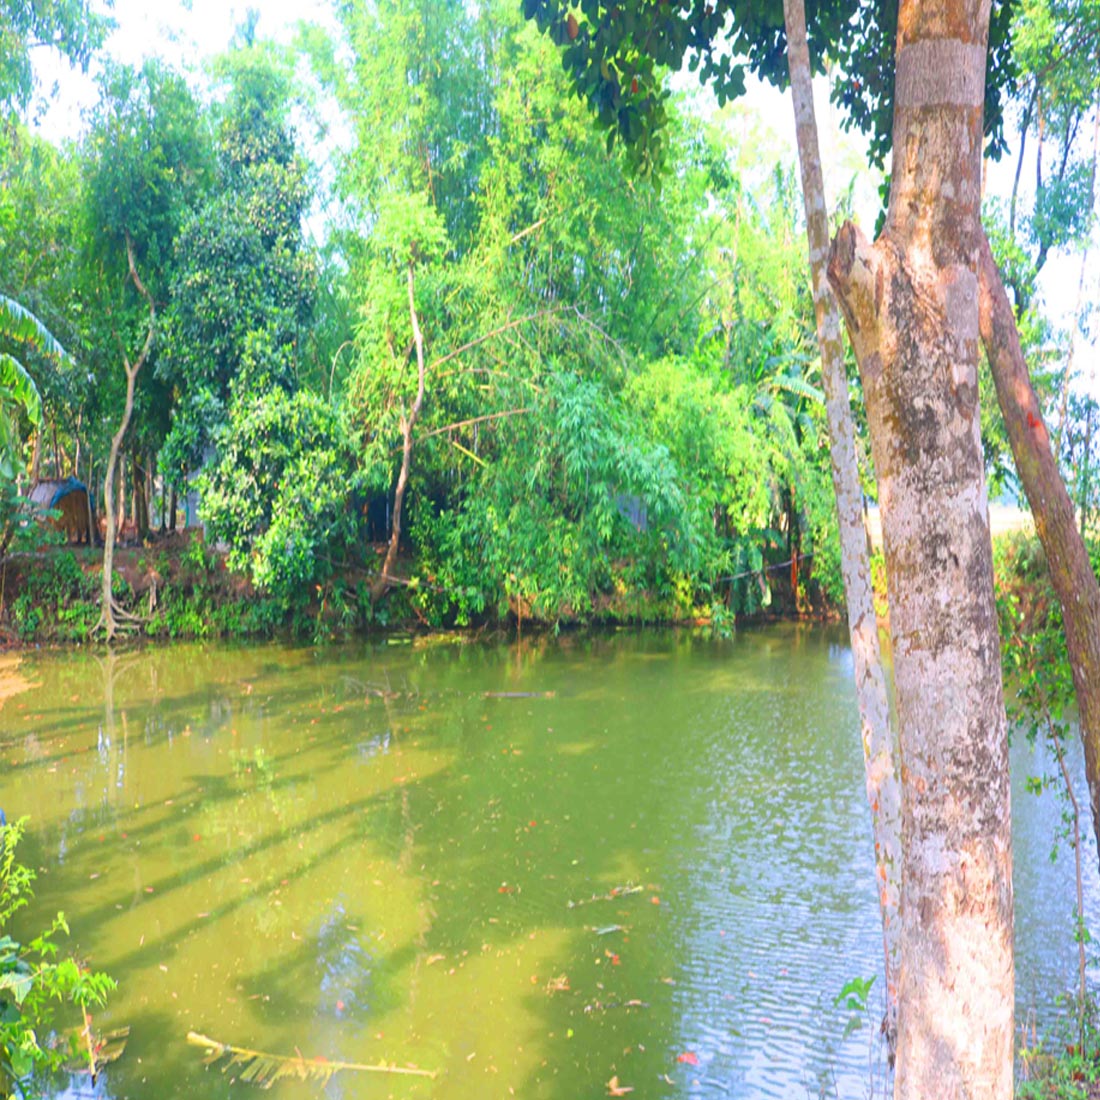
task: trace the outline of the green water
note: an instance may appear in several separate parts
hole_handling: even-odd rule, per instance
[[[156,1098],[246,1096],[250,1087],[204,1065],[187,1032],[273,1053],[432,1069],[435,1079],[340,1073],[323,1090],[328,1097],[573,1098],[606,1096],[613,1077],[635,1097],[863,1095],[884,1072],[870,1022],[845,1038],[849,1016],[832,1003],[847,978],[876,974],[880,953],[849,654],[841,631],[783,625],[717,641],[686,633],[628,634],[495,645],[438,642],[325,648],[182,646],[111,658],[74,654],[25,658],[18,673],[33,684],[0,708],[0,807],[33,820],[22,854],[40,869],[37,912],[67,911],[78,952],[121,983],[98,1027],[131,1026],[128,1050],[97,1085],[75,1079],[65,1096]],[[1071,867],[1047,863],[1054,808],[1032,799],[1016,817],[1022,1003],[1044,1006],[1073,972]],[[317,1084],[278,1082],[273,1096],[317,1096]]]

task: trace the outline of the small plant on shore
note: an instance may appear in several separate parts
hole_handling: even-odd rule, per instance
[[[64,915],[59,912],[47,929],[23,944],[10,935],[11,918],[33,899],[34,872],[17,861],[14,853],[25,828],[25,818],[9,826],[0,821],[0,1097],[17,1093],[24,1097],[38,1095],[34,1081],[58,1068],[75,1055],[95,1068],[97,1058],[90,1027],[89,1007],[102,1005],[115,983],[107,974],[91,972],[71,955],[61,955],[55,937],[69,931]],[[74,1008],[76,1030],[68,1042],[51,1040],[57,1006]]]
[[[1090,998],[1080,1017],[1074,1021],[1074,1034],[1066,1039],[1040,1040],[1033,1024],[1024,1024],[1018,1051],[1019,1065],[1017,1100],[1085,1100],[1096,1095],[1100,1080],[1100,1036],[1097,1032],[1096,1005]]]

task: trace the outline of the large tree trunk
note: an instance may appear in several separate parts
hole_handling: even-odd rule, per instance
[[[830,256],[829,277],[846,318],[863,380],[882,513],[902,760],[903,851],[902,942],[895,1096],[903,1100],[1004,1099],[1012,1096],[1014,988],[1011,834],[1006,730],[978,404],[978,287],[980,167],[989,0],[901,0],[898,23],[892,180],[886,228],[873,247],[850,223],[841,229]]]
[[[901,829],[901,800],[895,764],[895,735],[890,722],[886,683],[874,606],[853,423],[837,305],[828,286],[826,266],[829,252],[829,228],[815,112],[803,0],[784,0],[789,65],[806,215],[813,294],[829,429],[831,461],[841,546],[841,562],[854,662],[867,795],[871,811],[876,870],[883,933],[886,1012],[883,1028],[891,1053],[896,1039],[897,983],[900,965]]]
[[[137,359],[132,363],[123,352],[123,362],[127,383],[124,411],[119,428],[112,439],[105,477],[103,506],[106,519],[102,580],[101,615],[96,630],[102,629],[108,642],[112,641],[119,629],[119,620],[131,617],[122,613],[113,598],[113,556],[116,537],[116,521],[114,505],[114,478],[122,442],[129,424],[133,408],[136,379],[151,350],[156,327],[156,310],[154,300],[142,282],[137,272],[131,240],[128,235],[126,241],[130,277],[138,290],[148,303],[149,317],[146,338]]]
[[[1057,465],[1020,345],[1015,317],[987,241],[983,237],[981,250],[980,315],[981,333],[1017,469],[1035,521],[1037,533],[1046,556],[1054,589],[1061,606],[1077,702],[1095,834],[1100,842],[1100,589],[1081,534],[1075,524],[1074,509]]]

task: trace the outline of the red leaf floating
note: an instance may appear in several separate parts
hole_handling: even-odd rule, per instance
[[[683,1064],[687,1064],[693,1066],[697,1066],[699,1062],[698,1054],[689,1050],[678,1055],[677,1062]]]

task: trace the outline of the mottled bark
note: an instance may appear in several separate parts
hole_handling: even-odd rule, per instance
[[[862,376],[879,491],[888,579],[902,766],[903,851],[902,940],[895,1096],[902,1100],[1003,1099],[1012,1096],[1014,986],[1010,815],[1007,747],[978,403],[978,259],[982,233],[979,217],[982,122],[989,0],[902,0],[899,8],[891,191],[886,227],[873,246],[850,224],[841,229],[830,257],[829,276],[848,325]]]
[[[987,241],[982,239],[980,274],[980,319],[981,333],[1018,473],[1030,506],[1062,612],[1083,741],[1094,830],[1100,842],[1100,588],[1075,519],[1075,513],[1051,447],[1051,443],[1022,352],[1013,311]]]
[[[901,799],[895,764],[895,734],[890,722],[888,699],[870,576],[870,566],[857,459],[855,430],[851,412],[838,309],[827,282],[829,228],[814,104],[803,0],[785,0],[784,7],[788,43],[788,55],[807,227],[813,295],[829,429],[831,463],[841,545],[841,562],[854,662],[867,795],[871,811],[876,870],[883,933],[886,1012],[883,1029],[892,1053],[896,1037],[897,983],[900,965],[901,831]]]
[[[119,621],[133,618],[122,613],[113,598],[113,556],[116,537],[116,521],[114,503],[114,478],[122,442],[132,416],[136,379],[152,348],[156,324],[156,310],[154,300],[142,282],[136,268],[132,243],[128,235],[126,241],[130,277],[138,291],[147,300],[149,315],[146,337],[138,357],[132,363],[123,352],[123,363],[127,381],[127,388],[123,415],[118,430],[113,437],[105,476],[103,509],[106,519],[103,565],[101,615],[95,631],[102,629],[109,643],[119,631]]]
[[[409,412],[401,414],[402,446],[402,460],[395,492],[390,539],[380,572],[371,588],[371,599],[374,604],[396,583],[393,572],[396,562],[400,539],[403,501],[408,482],[413,446],[413,431],[421,409],[425,393],[425,367],[422,336],[415,304],[413,266],[410,262],[407,273],[407,284],[410,315],[417,361],[418,377],[417,395]]]

